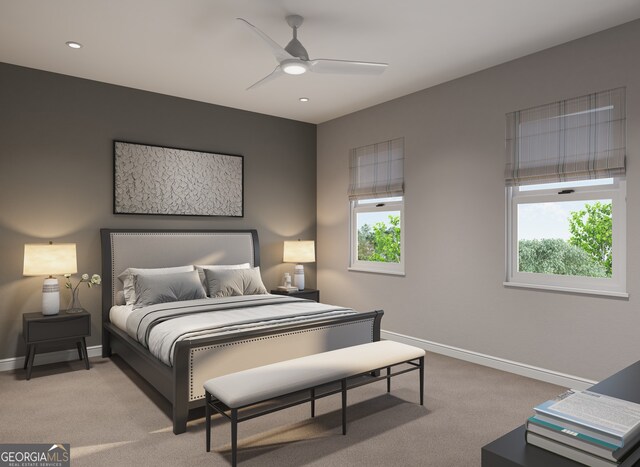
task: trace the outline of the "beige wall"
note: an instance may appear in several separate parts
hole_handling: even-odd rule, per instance
[[[384,308],[383,329],[402,334],[589,379],[600,379],[639,359],[640,308],[638,304],[640,273],[640,64],[636,55],[640,48],[640,20],[452,81],[319,125],[318,130],[318,282],[325,302],[349,305],[361,310]],[[504,162],[505,113],[524,108],[620,86],[627,86],[628,209],[627,256],[628,300],[503,287],[505,255]],[[347,271],[349,253],[348,162],[348,149],[398,137],[405,137],[405,173],[406,187],[405,228],[406,278]]]
[[[99,229],[103,227],[122,228],[256,228],[260,236],[262,272],[267,288],[277,286],[284,271],[292,269],[292,265],[282,265],[282,242],[286,239],[315,239],[316,182],[315,177],[316,129],[314,125],[14,66],[0,63],[0,360],[25,354],[21,335],[22,313],[40,310],[42,277],[22,277],[23,243],[49,241],[77,243],[79,273],[99,273],[101,269]],[[245,218],[214,218],[113,215],[113,143],[114,139],[199,150],[244,155]],[[100,342],[100,289],[83,289],[80,296],[82,303],[93,315],[93,330],[89,346]],[[315,267],[311,264],[306,267],[308,285],[315,285]],[[67,290],[62,290],[63,306],[68,302]]]

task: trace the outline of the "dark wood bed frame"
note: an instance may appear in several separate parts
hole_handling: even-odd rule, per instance
[[[118,355],[172,404],[173,431],[176,435],[185,432],[190,410],[205,406],[205,399],[189,400],[189,357],[192,349],[207,346],[240,341],[260,339],[261,337],[285,334],[295,334],[324,326],[351,323],[365,319],[373,320],[373,341],[380,340],[380,327],[383,311],[379,310],[325,320],[311,324],[297,324],[269,331],[238,332],[222,337],[213,337],[190,339],[177,342],[173,357],[173,367],[167,366],[155,357],[144,347],[110,322],[109,314],[113,299],[112,290],[112,266],[111,233],[157,233],[161,234],[202,233],[222,233],[249,232],[253,238],[254,266],[259,266],[259,246],[257,230],[166,230],[117,229],[101,229],[102,263],[102,357],[110,357],[114,352]]]

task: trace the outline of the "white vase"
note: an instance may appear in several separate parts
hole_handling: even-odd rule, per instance
[[[298,288],[299,290],[303,290],[305,286],[304,271],[303,265],[299,264],[295,266],[294,271],[294,286]]]

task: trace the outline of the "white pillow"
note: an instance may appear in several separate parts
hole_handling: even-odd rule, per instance
[[[138,274],[147,275],[152,275],[167,274],[194,271],[194,265],[187,265],[187,266],[160,268],[128,268],[121,273],[118,277],[123,284],[124,296],[127,305],[132,305],[136,303],[135,285],[133,276]]]
[[[120,306],[122,305],[126,305],[126,301],[124,296],[124,292],[125,291],[121,290],[116,293],[115,304]]]
[[[205,275],[205,270],[210,270],[214,271],[219,270],[247,269],[251,268],[250,263],[242,263],[240,264],[218,265],[195,265],[195,268],[198,272],[202,284],[204,289],[208,291],[208,284],[207,279]]]

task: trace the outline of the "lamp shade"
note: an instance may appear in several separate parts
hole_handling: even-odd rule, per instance
[[[77,273],[76,243],[68,243],[66,244],[25,244],[24,253],[24,260],[23,275],[28,276],[57,275]]]
[[[315,262],[315,241],[284,241],[283,262],[300,263]]]

